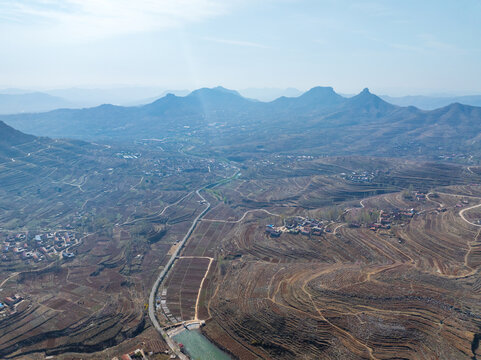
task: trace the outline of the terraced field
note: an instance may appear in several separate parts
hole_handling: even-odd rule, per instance
[[[121,275],[121,270],[125,265],[125,256],[120,245],[129,239],[125,238],[118,242],[114,242],[107,238],[99,238],[95,236],[85,237],[79,248],[83,255],[81,262],[75,262],[69,267],[51,266],[42,271],[23,272],[18,278],[8,282],[1,292],[2,299],[13,291],[25,295],[28,302],[27,307],[1,322],[0,337],[0,353],[6,358],[43,350],[48,354],[55,354],[73,351],[90,352],[101,350],[107,343],[114,344],[131,337],[137,333],[142,331],[145,325],[145,314],[143,310],[143,286],[141,282],[134,283],[132,277]],[[96,327],[88,326],[95,323]]]
[[[1,299],[16,292],[26,297],[17,313],[0,321],[0,358],[37,358],[42,355],[61,355],[69,360],[69,354],[82,353],[86,357],[110,347],[121,348],[123,343],[130,343],[150,330],[145,304],[147,295],[160,267],[169,259],[168,252],[177,237],[184,235],[185,229],[203,207],[189,193],[177,200],[175,205],[159,214],[152,215],[149,221],[155,224],[159,221],[169,228],[166,236],[152,242],[139,239],[139,225],[144,219],[114,226],[111,235],[100,236],[96,234],[85,236],[75,251],[77,255],[73,261],[65,264],[51,264],[44,270],[24,271],[19,275],[8,280],[0,291]],[[185,282],[179,282],[178,304],[183,313],[179,317],[194,318],[198,291],[210,259],[192,259],[189,264]],[[161,348],[167,349],[160,337]]]
[[[192,161],[176,151],[166,156],[165,150],[153,151],[149,145],[140,150],[138,146],[132,151],[142,151],[142,156],[128,159],[118,156],[126,149],[101,145],[45,139],[35,139],[11,149],[9,157],[0,157],[0,223],[2,238],[19,232],[44,233],[61,229],[71,229],[82,238],[80,244],[71,248],[75,258],[67,260],[53,255],[38,262],[24,260],[10,256],[0,261],[1,277],[0,300],[19,293],[24,299],[13,314],[4,312],[0,317],[0,358],[41,359],[51,355],[60,358],[112,358],[140,344],[135,339],[155,338],[161,344],[153,343],[144,347],[163,351],[168,347],[152,328],[147,316],[146,301],[159,270],[169,259],[168,253],[175,241],[182,237],[192,221],[204,207],[189,189],[217,176],[233,170],[209,161],[212,172],[198,171],[198,160]],[[201,279],[204,275],[204,262],[200,261]],[[187,175],[180,170],[191,166]]]
[[[231,233],[223,248],[225,254],[235,254],[223,274],[217,273],[218,285],[209,306],[211,317],[205,331],[208,336],[241,358],[305,359],[474,359],[479,356],[478,341],[481,331],[481,289],[479,228],[465,221],[459,214],[462,209],[480,203],[481,199],[470,197],[469,204],[459,205],[460,200],[469,194],[479,194],[481,187],[465,185],[436,189],[436,200],[414,201],[405,199],[401,193],[381,195],[362,201],[366,209],[381,210],[416,207],[417,215],[394,226],[390,230],[372,231],[366,228],[339,227],[336,232],[318,237],[284,234],[279,238],[271,238],[263,233],[263,224],[276,221],[276,217],[260,216],[254,221],[248,217]],[[466,216],[474,216],[467,209]],[[446,209],[440,212],[440,203]]]
[[[481,241],[480,236],[481,200],[481,179],[475,166],[471,169],[451,164],[417,163],[387,159],[282,157],[242,163],[242,176],[202,190],[212,207],[197,225],[159,292],[173,319],[161,321],[165,326],[181,320],[199,319],[208,321],[203,331],[220,346],[240,359],[452,359],[479,358],[478,342],[481,337]],[[231,176],[233,168],[217,164],[218,174],[200,170],[198,175],[180,175],[177,162],[166,178],[149,176],[152,164],[158,164],[157,154],[148,154],[134,166],[116,157],[105,147],[84,150],[88,156],[77,156],[68,143],[47,147],[35,142],[13,152],[15,160],[1,160],[0,222],[5,231],[71,225],[86,236],[75,250],[76,256],[72,262],[52,262],[44,269],[34,265],[29,271],[2,263],[4,285],[0,293],[1,298],[20,292],[25,298],[15,315],[0,322],[0,358],[56,356],[88,358],[117,356],[113,349],[126,349],[140,339],[159,340],[150,346],[162,350],[166,346],[146,318],[146,300],[153,282],[196,217],[206,206],[192,190],[217,178]],[[265,234],[265,225],[283,226],[286,218],[297,215],[324,219],[328,231],[321,236],[307,236],[284,233],[278,239]],[[401,219],[390,228],[374,231],[365,226],[351,226],[362,216],[413,208],[415,216]],[[72,172],[58,172],[67,151]],[[409,188],[429,192],[425,200],[416,200]],[[367,173],[368,180],[358,180],[350,174]],[[180,156],[176,146],[172,157]]]
[[[197,299],[201,283],[209,267],[211,260],[208,258],[186,257],[178,260],[175,264],[164,286],[167,290],[167,306],[171,313],[178,321],[195,319]]]

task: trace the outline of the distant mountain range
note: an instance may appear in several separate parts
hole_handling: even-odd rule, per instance
[[[97,106],[103,104],[110,104],[128,106],[132,106],[149,103],[166,94],[166,89],[158,87],[130,87],[126,86],[124,87],[100,89],[90,88],[72,88],[48,90],[44,92],[50,95],[57,96],[84,107],[89,106]],[[187,91],[179,91],[179,95],[184,95],[188,93]]]
[[[26,113],[35,112],[43,112],[61,108],[75,107],[74,104],[62,98],[39,92],[32,93],[22,93],[0,94],[0,114]]]
[[[44,136],[86,139],[133,140],[160,138],[182,139],[197,145],[196,151],[217,152],[224,155],[263,151],[286,152],[311,152],[329,154],[378,154],[394,156],[402,154],[439,156],[450,153],[468,154],[481,152],[481,108],[455,103],[439,109],[427,111],[412,107],[403,107],[391,104],[365,89],[358,95],[348,98],[339,95],[330,87],[316,87],[297,97],[282,97],[270,102],[261,102],[244,98],[236,91],[219,87],[199,89],[183,97],[169,94],[147,105],[131,107],[104,105],[87,109],[66,109],[37,114],[24,114],[1,116],[0,119],[24,132]]]
[[[179,96],[186,96],[191,92],[187,90],[168,90],[156,87],[121,87],[119,88],[96,89],[74,88],[47,90],[40,92],[14,88],[0,89],[0,114],[34,113],[43,112],[64,108],[77,109],[98,106],[104,104],[110,104],[122,106],[137,106],[151,103],[170,93]],[[481,106],[481,95],[441,97],[427,96],[415,96],[393,97],[386,95],[380,95],[382,99],[390,103],[401,106],[414,106],[426,110],[430,110],[448,105],[456,102],[474,106]],[[298,97],[303,94],[300,90],[293,88],[246,88],[239,91],[240,95],[248,99],[269,102],[282,97]],[[342,95],[347,98],[354,95]]]
[[[280,97],[297,97],[303,94],[300,90],[293,88],[279,89],[281,88],[247,88],[238,91],[243,96],[247,98],[254,99],[265,102],[272,101]]]
[[[169,93],[173,93],[179,96],[184,96],[188,94],[189,90],[167,90],[159,88],[143,87],[127,87],[123,88],[103,89],[87,89],[75,88],[48,90],[41,92],[34,92],[26,90],[13,88],[0,90],[0,114],[33,113],[44,112],[64,108],[68,108],[72,109],[98,106],[102,104],[116,104],[126,106],[135,106],[150,103],[163,96]]]
[[[168,94],[173,94],[177,96],[185,96],[189,94],[189,90],[172,90],[153,87],[120,87],[122,88],[99,89],[70,88],[64,89],[44,90],[43,92],[12,88],[0,90],[0,114],[34,113],[43,112],[64,108],[74,109],[98,106],[104,104],[111,104],[125,106],[136,106],[151,103],[160,98]],[[287,96],[291,97],[300,96],[302,92],[293,88],[282,89],[274,88],[247,88],[239,91],[244,97],[261,101],[271,101],[282,96]]]
[[[396,105],[403,106],[414,106],[426,110],[431,110],[445,106],[454,103],[459,103],[467,105],[476,106],[481,106],[481,95],[459,96],[433,97],[435,96],[413,96],[393,97],[385,95],[382,95],[381,98],[386,101]]]
[[[298,114],[303,111],[323,110],[331,104],[337,104],[343,101],[342,97],[338,95],[330,88],[315,88],[296,98],[290,98],[282,97],[270,103],[259,102],[244,98],[236,91],[226,89],[221,87],[211,89],[207,88],[196,90],[184,97],[169,94],[147,105],[130,107],[107,105],[84,109],[63,109],[42,113],[7,115],[2,117],[6,122],[23,131],[43,136],[87,138],[129,138],[136,139],[155,135],[161,136],[168,133],[200,126],[212,126],[218,123],[229,122],[231,126],[240,122],[248,122],[258,118],[264,119],[280,114],[289,115],[293,113]]]

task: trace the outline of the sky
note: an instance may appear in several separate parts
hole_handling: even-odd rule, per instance
[[[303,90],[316,86],[332,86],[340,93],[356,93],[368,86],[374,93],[395,95],[418,94],[481,94],[481,1],[477,0],[407,0],[361,1],[339,0],[51,0],[0,0],[0,87],[39,89],[79,87],[151,86],[173,89],[191,89],[221,85],[232,89],[293,87]]]

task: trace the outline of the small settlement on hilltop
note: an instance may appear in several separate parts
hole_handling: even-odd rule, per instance
[[[266,225],[265,231],[269,236],[275,238],[279,237],[284,233],[295,234],[299,234],[307,236],[320,236],[324,233],[330,233],[333,228],[332,224],[344,224],[352,228],[367,228],[375,232],[379,230],[390,230],[393,225],[403,226],[411,220],[418,212],[415,208],[392,208],[388,210],[382,210],[366,209],[356,208],[359,210],[368,211],[370,220],[361,220],[354,217],[349,218],[344,216],[353,208],[344,210],[344,214],[340,216],[337,220],[322,220],[297,216],[285,219],[283,226],[276,226],[272,224]],[[425,203],[427,195],[425,192],[417,191],[410,195],[411,200],[420,203]],[[367,173],[353,174],[362,178],[358,181],[368,181],[370,175]],[[468,203],[467,200],[463,200],[455,206],[461,207]],[[439,212],[447,211],[444,207],[433,210]]]
[[[379,172],[379,171],[354,171],[349,174],[345,173],[341,173],[340,176],[346,180],[357,183],[367,183],[372,182],[375,177]]]
[[[79,244],[79,240],[74,232],[60,231],[58,232],[37,233],[33,234],[29,233],[4,234],[0,234],[0,239],[2,239],[0,243],[1,253],[0,259],[4,262],[21,261],[32,264],[44,261],[48,261],[57,257],[67,259],[75,257],[75,255],[70,248],[75,245]]]
[[[316,219],[310,219],[299,216],[284,220],[284,226],[276,227],[272,224],[266,225],[266,233],[270,234],[271,237],[279,237],[282,233],[286,233],[307,235],[311,235],[320,236],[324,232],[330,232],[330,230],[325,227],[325,223],[323,221]]]

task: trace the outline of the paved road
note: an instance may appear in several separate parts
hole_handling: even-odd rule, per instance
[[[168,262],[159,275],[151,290],[148,308],[149,316],[156,330],[160,333],[171,349],[181,360],[188,360],[189,358],[181,352],[178,346],[167,334],[162,328],[158,322],[155,313],[155,295],[159,287],[171,268],[176,258],[180,253],[189,237],[192,233],[200,219],[207,213],[211,205],[200,193],[203,188],[196,190],[196,194],[206,203],[206,207],[204,209],[194,220],[191,226],[177,248],[171,256]]]

